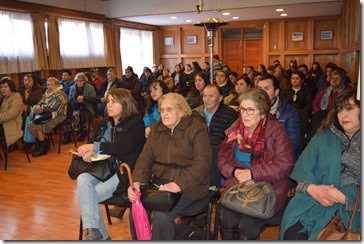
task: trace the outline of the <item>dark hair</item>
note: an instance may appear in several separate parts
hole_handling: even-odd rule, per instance
[[[122,106],[122,110],[120,120],[124,120],[130,117],[133,117],[139,115],[139,110],[138,112],[137,104],[134,98],[129,90],[122,88],[115,88],[110,91],[108,95],[110,95]],[[110,120],[113,125],[114,121],[115,120]]]
[[[275,67],[271,65],[272,66],[268,66],[267,70],[269,70],[274,71]]]
[[[316,61],[315,60],[312,64],[311,68],[313,71],[313,65],[316,64],[317,65],[319,70],[321,69],[321,68],[320,64]]]
[[[325,65],[325,72],[326,74],[326,70],[329,68],[331,68],[333,71],[337,69],[337,65],[333,63],[329,62],[329,63]]]
[[[31,78],[33,81],[33,87],[30,89],[32,90],[39,87],[38,81],[36,79],[33,75],[29,73],[30,74],[25,74],[23,78],[23,85],[21,86],[24,86],[24,79],[27,78]]]
[[[213,55],[213,59],[214,58],[218,60],[220,60],[219,56],[217,55]]]
[[[205,61],[204,64],[210,65],[209,62]]]
[[[274,90],[279,89],[280,86],[280,82],[279,81],[275,76],[271,75],[266,75],[262,77],[262,81],[263,80],[269,79],[272,80],[273,84]]]
[[[347,106],[349,101],[351,98],[353,99],[355,104],[360,108],[360,102],[357,98],[356,96],[357,94],[357,90],[353,88],[348,88],[339,93],[335,101],[334,108],[330,110],[330,111],[326,117],[321,123],[321,125],[317,131],[317,132],[321,132],[327,129],[331,124],[332,123],[340,130],[345,133],[343,129],[338,120],[337,113],[341,110]]]
[[[127,69],[126,67],[125,71],[128,70],[132,73],[134,74],[133,68],[131,66],[127,66]]]
[[[70,77],[72,75],[71,71],[68,69],[64,69],[63,68],[62,73],[67,73]]]
[[[336,70],[334,70],[332,74],[336,74],[340,76],[342,80],[342,84],[345,83],[347,78],[346,73],[344,69],[338,67]]]
[[[186,64],[186,66],[189,66],[192,70],[192,68],[191,64]]]
[[[2,85],[6,83],[7,83],[11,91],[12,92],[16,92],[16,87],[14,83],[10,77],[6,76],[2,78],[1,77],[0,84],[1,85]]]
[[[151,83],[148,87],[148,91],[150,91],[151,87],[158,83],[162,89],[162,93],[165,94],[169,92],[169,88],[163,80],[158,80],[158,79],[151,82]],[[150,97],[152,96],[148,96],[149,100],[150,99],[149,103],[147,103],[146,111],[149,113],[152,113],[152,108],[155,103],[157,103],[159,102],[154,100]]]
[[[232,73],[231,71],[229,75],[233,75],[236,79],[238,76],[237,72],[232,71]]]
[[[260,72],[264,75],[267,74],[267,69],[264,64],[260,64],[259,63],[258,68],[261,67],[263,70],[263,72]]]
[[[193,63],[192,61],[193,69],[194,70],[196,70],[201,71],[202,69],[199,64],[198,62],[194,61]]]
[[[305,80],[305,76],[304,73],[298,70],[294,70],[293,72],[292,70],[291,78],[293,74],[296,74],[301,78],[302,82]]]
[[[247,85],[248,88],[254,87],[254,86],[253,82],[249,79],[250,78],[244,75],[241,76],[236,79],[235,87],[236,85],[237,84],[239,80],[244,80]]]
[[[307,72],[308,70],[308,66],[306,64],[302,64],[298,66],[297,69],[304,68]]]
[[[225,75],[226,80],[228,77],[227,72],[223,70],[218,70],[217,69],[216,74],[219,73],[224,73]]]
[[[148,72],[152,73],[151,69],[147,67],[144,69],[144,72]]]
[[[194,76],[191,88],[191,92],[192,91],[196,93],[198,92],[195,85],[195,80],[196,76],[197,76],[201,77],[204,81],[205,85],[205,87],[209,84],[211,83],[209,81],[207,75],[205,72],[199,71],[201,72],[196,73]]]

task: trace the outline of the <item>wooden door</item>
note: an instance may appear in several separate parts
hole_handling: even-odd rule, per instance
[[[237,72],[239,76],[243,74],[243,65],[247,66],[251,65],[256,69],[259,64],[262,63],[262,39],[255,39],[253,40],[224,40],[222,43],[223,54],[221,59],[232,69],[230,70]]]
[[[245,67],[249,66],[253,66],[256,71],[258,65],[263,62],[262,61],[262,39],[258,39],[254,40],[243,40],[243,49],[242,53],[243,66],[245,63]]]

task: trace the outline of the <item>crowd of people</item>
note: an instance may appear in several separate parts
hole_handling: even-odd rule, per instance
[[[45,135],[66,119],[71,119],[73,128],[79,131],[78,141],[83,142],[86,136],[85,125],[89,120],[96,117],[100,119],[91,139],[78,148],[78,153],[90,163],[90,157],[101,151],[127,163],[133,171],[134,187],[138,192],[142,183],[147,184],[153,175],[164,181],[159,190],[183,193],[182,197],[171,212],[154,212],[152,222],[152,240],[169,240],[174,238],[174,218],[205,206],[207,202],[202,200],[213,190],[225,189],[242,182],[266,181],[271,185],[277,198],[273,218],[264,220],[239,213],[225,207],[220,209],[221,237],[225,240],[255,240],[272,219],[282,220],[280,239],[315,239],[318,233],[338,210],[343,217],[351,215],[356,190],[355,186],[360,184],[360,104],[356,98],[356,88],[344,70],[333,63],[327,63],[323,71],[317,61],[313,63],[310,70],[306,64],[297,65],[297,60],[291,60],[288,71],[284,69],[276,59],[268,68],[261,63],[256,69],[249,65],[240,76],[215,55],[212,80],[210,64],[205,61],[203,70],[197,61],[190,64],[176,64],[172,73],[162,65],[145,68],[139,77],[129,65],[120,79],[114,67],[107,70],[107,78],[101,79],[98,68],[91,68],[90,74],[78,73],[73,80],[70,70],[62,70],[62,80],[53,77],[47,78],[47,88],[44,92],[30,74],[25,75],[23,85],[18,90],[8,76],[0,80],[1,95],[0,120],[2,129],[0,133],[4,134],[10,151],[15,150],[16,141],[22,137],[24,131],[28,129],[36,138],[34,157],[46,154],[50,147]],[[116,192],[125,192],[131,201],[135,201],[135,193],[123,175],[117,174],[102,183],[87,172],[77,178],[79,205],[87,240],[106,240],[110,238],[105,228],[98,203],[110,197]],[[51,120],[41,124],[30,122],[27,128],[24,122],[29,115],[51,112]],[[66,130],[62,144],[71,142],[70,132]],[[360,228],[360,218],[356,218],[355,228]],[[133,218],[130,223],[133,231]]]

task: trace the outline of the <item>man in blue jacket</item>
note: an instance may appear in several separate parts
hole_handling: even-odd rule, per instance
[[[270,113],[277,116],[275,117],[283,124],[286,129],[289,138],[293,146],[295,154],[295,159],[297,159],[300,154],[302,150],[301,139],[300,141],[301,135],[301,127],[298,113],[292,105],[287,103],[287,102],[284,98],[279,96],[280,91],[279,86],[280,85],[278,79],[272,75],[267,75],[262,78],[262,80],[258,81],[257,88],[261,89],[267,92],[270,98],[271,102],[271,106]]]

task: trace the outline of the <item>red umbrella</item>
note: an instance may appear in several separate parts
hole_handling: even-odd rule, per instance
[[[130,168],[126,163],[122,163],[121,168],[123,167],[127,169],[128,177],[129,177],[130,185],[134,191],[136,195],[136,201],[132,201],[132,214],[135,228],[138,240],[151,240],[152,238],[152,234],[149,221],[148,216],[141,201],[140,200],[141,193],[139,192],[134,188],[133,181]]]

